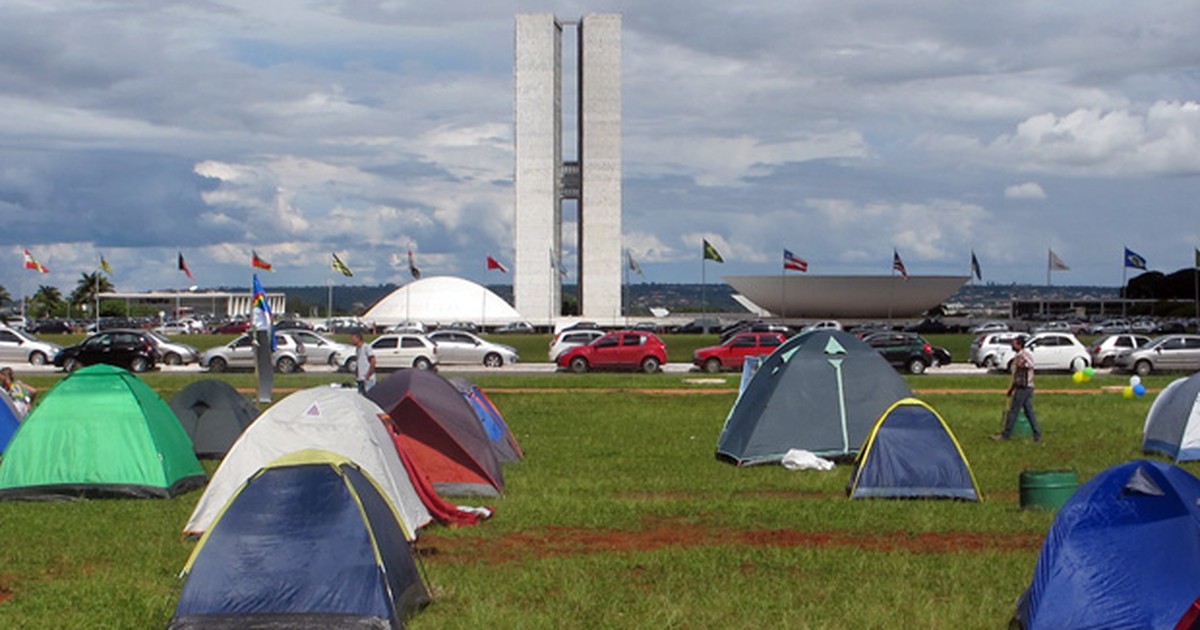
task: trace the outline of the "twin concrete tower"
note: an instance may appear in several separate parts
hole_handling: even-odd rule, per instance
[[[519,14],[516,18],[515,51],[515,222],[514,307],[525,317],[534,322],[553,322],[559,314],[562,295],[563,201],[575,202],[577,210],[578,277],[580,314],[594,320],[614,320],[622,315],[622,275],[621,40],[621,15],[611,14],[589,15],[576,22],[558,20],[551,14]],[[576,28],[577,54],[577,117],[574,161],[563,161],[562,43],[564,28]]]

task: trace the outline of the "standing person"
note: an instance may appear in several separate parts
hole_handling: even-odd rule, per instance
[[[364,343],[362,332],[356,332],[352,334],[352,342],[356,348],[356,379],[359,393],[362,394],[375,385],[376,358],[370,346]]]
[[[22,419],[33,406],[38,390],[16,379],[12,368],[7,366],[0,369],[0,390],[14,402],[19,415]]]
[[[1041,440],[1041,431],[1036,419],[1033,403],[1035,369],[1034,356],[1025,346],[1025,340],[1015,336],[1012,340],[1012,347],[1016,354],[1012,362],[1012,381],[1006,394],[1011,400],[1002,433],[992,436],[997,441],[1009,439],[1013,430],[1019,413],[1023,410],[1030,424],[1035,442]]]

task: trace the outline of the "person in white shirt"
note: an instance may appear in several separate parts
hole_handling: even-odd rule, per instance
[[[365,343],[361,332],[356,332],[352,334],[352,342],[356,348],[356,380],[359,393],[363,394],[376,384],[376,358],[371,347]]]

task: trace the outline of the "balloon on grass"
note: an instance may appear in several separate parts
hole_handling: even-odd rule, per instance
[[[1134,392],[1132,386],[1127,386],[1123,388],[1122,393],[1123,397],[1128,399],[1134,397]]]
[[[1135,396],[1142,396],[1146,393],[1146,389],[1144,385],[1139,383],[1133,386],[1132,390]]]
[[[1072,374],[1072,379],[1074,383],[1079,384],[1085,382],[1085,374],[1081,371],[1077,371]]]

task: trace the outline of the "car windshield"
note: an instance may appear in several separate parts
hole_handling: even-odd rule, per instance
[[[1161,345],[1170,339],[1172,339],[1168,337],[1160,337],[1141,347],[1143,348],[1150,349],[1155,348]]]

